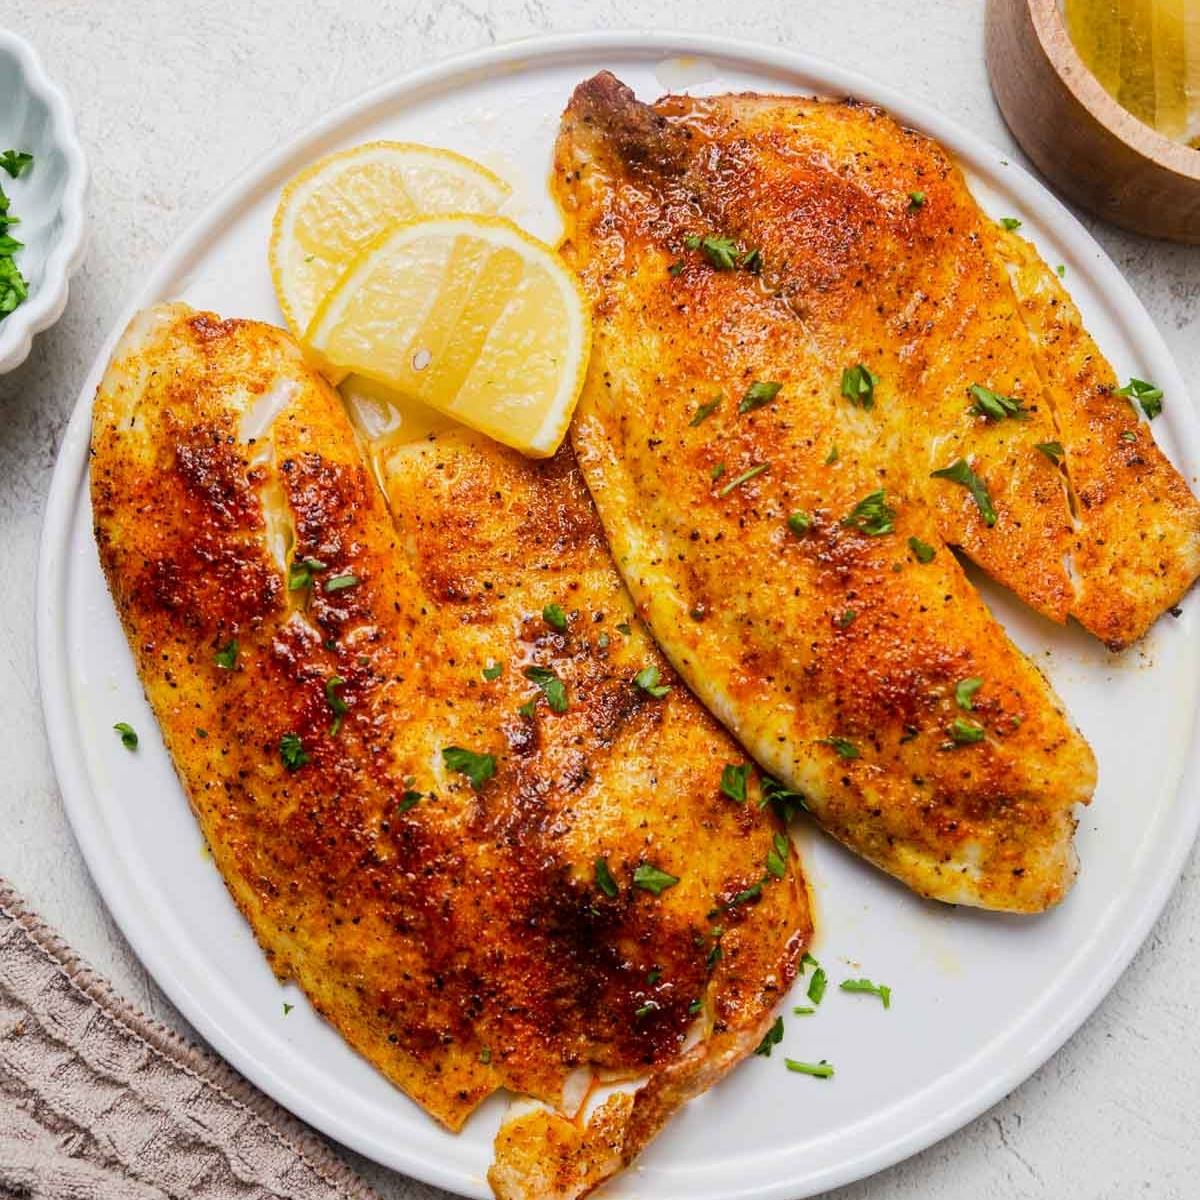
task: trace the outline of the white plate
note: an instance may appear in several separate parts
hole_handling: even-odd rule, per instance
[[[828,1083],[787,1073],[780,1054],[750,1061],[681,1114],[609,1195],[662,1200],[792,1199],[851,1182],[920,1149],[974,1117],[1034,1071],[1092,1011],[1144,938],[1174,883],[1200,818],[1194,783],[1198,636],[1194,605],[1179,620],[1163,619],[1142,648],[1116,659],[1075,628],[1061,631],[985,585],[989,598],[1019,643],[1042,663],[1099,755],[1100,787],[1078,830],[1083,873],[1069,900],[1050,915],[1022,920],[924,903],[807,828],[798,831],[817,901],[820,955],[834,984],[817,1016],[786,1019],[785,1054],[835,1063],[837,1077]],[[444,1132],[351,1051],[289,988],[280,990],[209,860],[156,731],[96,560],[86,482],[89,407],[108,350],[88,379],[64,443],[49,498],[39,577],[39,655],[46,719],[67,810],[95,881],[135,951],[183,1014],[237,1068],[300,1117],[377,1161],[465,1195],[487,1196],[483,1179],[502,1102],[494,1097],[457,1138]],[[376,137],[408,138],[451,147],[488,163],[516,186],[511,214],[544,237],[558,230],[546,183],[558,116],[575,82],[608,67],[649,99],[668,89],[811,91],[868,98],[938,138],[959,156],[989,212],[1020,217],[1051,263],[1060,263],[1091,328],[1119,371],[1156,380],[1168,398],[1153,432],[1192,478],[1200,442],[1183,383],[1150,320],[1112,264],[1069,213],[1026,173],[944,118],[849,72],[785,51],[682,35],[607,34],[543,39],[487,50],[410,75],[347,106],[231,186],[168,254],[132,307],[176,297],[232,315],[278,319],[266,269],[267,233],[280,182],[324,151]],[[839,979],[862,973],[893,986],[893,1007],[836,991]],[[125,752],[111,726],[129,720],[142,736],[137,754]],[[298,1005],[285,1019],[282,1000]]]

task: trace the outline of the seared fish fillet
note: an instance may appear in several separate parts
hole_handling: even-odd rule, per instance
[[[757,1046],[811,932],[799,865],[772,810],[721,794],[722,769],[743,756],[672,675],[632,613],[570,451],[536,466],[467,435],[428,440],[392,465],[388,476],[395,524],[338,399],[282,330],[165,305],[137,316],[118,347],[95,401],[91,492],[100,558],[162,733],[222,876],[281,979],[294,979],[355,1049],[453,1131],[498,1087],[545,1103],[503,1127],[491,1179],[499,1197],[579,1197],[629,1161],[677,1107]],[[588,1118],[576,1076],[645,1082],[613,1094]]]
[[[562,120],[554,184],[568,226],[565,248],[595,302],[592,366],[571,436],[622,574],[657,640],[695,692],[770,773],[804,794],[815,817],[840,840],[926,896],[992,908],[1036,912],[1062,899],[1075,874],[1073,806],[1090,800],[1095,760],[1042,675],[1008,640],[945,545],[952,541],[1041,610],[1063,620],[1075,601],[1066,562],[1077,539],[1061,467],[1034,445],[1062,438],[1002,262],[980,231],[980,218],[955,168],[926,140],[863,106],[763,97],[668,98],[651,109],[607,73],[579,86]],[[1026,399],[1024,419],[992,420],[968,411],[970,383]],[[968,487],[930,473],[962,459],[984,478],[998,517],[991,528]],[[1135,430],[1149,476],[1174,475],[1143,430]],[[1173,564],[1140,582],[1164,604],[1186,581],[1163,583]],[[1093,578],[1094,610],[1115,609],[1112,579]],[[853,403],[839,394],[843,369],[867,366]],[[1135,426],[1128,403],[1109,419]],[[1193,516],[1182,545],[1195,559]]]
[[[567,114],[566,141],[581,124],[603,143],[612,178],[630,182],[672,223],[654,228],[654,241],[683,265],[679,276],[663,285],[676,303],[685,303],[713,267],[683,242],[686,235],[718,235],[759,252],[758,277],[799,345],[811,398],[851,408],[837,388],[843,370],[863,363],[878,377],[873,396],[848,419],[877,442],[876,458],[932,509],[939,534],[1046,616],[1061,623],[1071,614],[1115,650],[1132,643],[1187,590],[1200,571],[1200,505],[1160,450],[1129,399],[1115,394],[1116,381],[1055,276],[1026,241],[1001,229],[979,210],[955,164],[935,143],[866,105],[769,96],[667,97],[652,109],[639,104],[609,75],[581,86]],[[568,144],[558,172],[560,196],[598,211],[604,201],[581,198],[603,186],[594,172],[581,178]],[[965,487],[934,473],[962,460],[984,484],[994,511],[991,523]],[[980,411],[970,386],[980,385],[1022,406],[1018,418],[997,419]],[[626,196],[621,219],[610,197],[609,220],[645,220]]]

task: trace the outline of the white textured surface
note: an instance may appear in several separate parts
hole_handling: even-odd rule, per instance
[[[982,4],[961,0],[935,6],[904,0],[861,0],[852,6],[788,0],[732,5],[705,0],[644,6],[612,0],[592,4],[426,0],[415,4],[263,3],[211,0],[205,5],[9,0],[3,21],[35,42],[74,104],[93,169],[92,245],[63,322],[39,339],[26,365],[0,382],[0,522],[7,568],[1,575],[0,685],[6,698],[9,782],[0,795],[0,871],[120,989],[149,1011],[178,1024],[99,906],[66,826],[44,747],[33,667],[31,581],[41,509],[57,441],[87,365],[128,292],[167,244],[223,181],[333,104],[412,66],[463,48],[540,31],[629,26],[645,21],[782,43],[845,62],[932,103],[1000,145],[1011,144],[988,93],[981,57]],[[1195,1110],[1200,1083],[1200,958],[1200,873],[1195,859],[1146,948],[1093,1020],[1035,1078],[966,1130],[899,1168],[838,1193],[841,1200],[924,1197],[952,1200],[1194,1196],[1200,1159]],[[1101,228],[1095,232],[1134,284],[1191,380],[1200,373],[1200,251],[1158,245]],[[387,1197],[432,1197],[433,1191],[369,1170]]]

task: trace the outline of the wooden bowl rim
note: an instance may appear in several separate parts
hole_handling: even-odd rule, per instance
[[[1059,0],[1026,0],[1034,29],[1042,49],[1062,83],[1107,131],[1137,154],[1188,179],[1200,183],[1200,151],[1163,135],[1131,114],[1106,90],[1080,56],[1068,32]]]

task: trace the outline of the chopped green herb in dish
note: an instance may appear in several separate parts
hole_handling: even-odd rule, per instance
[[[294,733],[286,733],[281,737],[279,747],[281,759],[289,772],[295,772],[311,761],[309,756],[304,750],[300,737]]]
[[[881,1001],[885,1010],[890,1008],[891,989],[886,985],[877,985],[867,979],[850,979],[842,982],[839,986],[842,991],[853,993],[863,993],[877,996]]]
[[[823,999],[827,986],[827,974],[823,967],[818,965],[815,969],[808,986],[807,993],[808,998],[814,1006],[819,1006]]]
[[[499,662],[492,660],[482,670],[482,675],[485,680],[492,681],[500,677],[503,671],[503,666]]]
[[[818,740],[822,743],[831,746],[841,758],[849,760],[861,757],[861,753],[857,746],[850,740],[837,736],[833,736]]]
[[[841,395],[850,400],[852,405],[868,410],[874,407],[875,399],[874,392],[880,378],[863,364],[859,363],[843,370],[841,380]]]
[[[741,473],[729,482],[718,492],[718,496],[723,498],[742,485],[761,474],[769,469],[769,463],[763,463],[754,466]]]
[[[594,875],[597,888],[608,898],[616,898],[619,893],[618,886],[611,872],[606,858],[600,857],[595,860],[594,867]]]
[[[739,415],[753,411],[764,406],[774,399],[781,389],[782,383],[775,381],[755,381],[749,385],[739,404],[738,411]]]
[[[991,421],[998,421],[1006,418],[1023,419],[1028,415],[1021,399],[1004,395],[980,384],[971,384],[968,390],[974,400],[971,410]]]
[[[359,577],[351,572],[332,577],[325,582],[324,590],[327,594],[355,587],[360,583]]]
[[[1133,377],[1126,386],[1117,390],[1116,394],[1135,400],[1139,404],[1147,419],[1152,420],[1162,413],[1164,392],[1153,383]]]
[[[929,563],[936,555],[935,547],[912,535],[908,540],[909,547],[917,561],[924,564]]]
[[[738,804],[745,804],[747,797],[747,783],[749,767],[744,764],[726,764],[723,769],[720,784],[720,792]]]
[[[689,423],[689,427],[697,427],[701,424],[717,410],[720,405],[723,397],[719,393],[709,401],[700,405],[697,409],[695,414]]]
[[[656,665],[651,664],[638,671],[633,680],[634,684],[655,699],[660,699],[666,696],[671,690],[670,685],[660,685],[661,672]]]
[[[986,732],[982,726],[975,722],[959,717],[951,725],[950,732],[953,743],[957,745],[967,745],[977,743],[984,739]]]
[[[882,536],[894,531],[895,510],[887,504],[884,490],[880,489],[870,493],[860,501],[856,505],[849,515],[842,520],[842,525],[869,536]]]
[[[473,789],[478,792],[489,779],[494,776],[496,769],[496,761],[494,756],[489,754],[479,754],[460,747],[453,746],[442,749],[443,760],[447,768],[466,775]]]
[[[798,510],[790,514],[787,520],[789,530],[798,537],[803,536],[812,527],[812,516],[806,512]]]
[[[538,666],[531,666],[524,669],[522,674],[541,689],[552,711],[558,713],[566,712],[568,707],[566,687],[552,669]]]
[[[788,1070],[792,1072],[808,1075],[816,1078],[827,1079],[835,1074],[833,1066],[824,1060],[816,1064],[785,1058],[785,1064]]]
[[[909,209],[914,211],[923,207],[926,202],[926,195],[924,191],[914,190],[909,193]]]
[[[219,648],[214,655],[215,665],[225,670],[234,670],[237,664],[239,651],[237,639],[232,639],[224,646]]]
[[[33,155],[27,152],[10,149],[0,153],[0,167],[8,173],[14,179],[19,178],[33,162]]]
[[[633,883],[635,887],[648,891],[657,896],[679,882],[679,878],[668,873],[649,863],[642,863],[635,870],[633,874]]]
[[[783,1016],[777,1016],[774,1022],[762,1039],[753,1054],[766,1057],[771,1055],[773,1048],[782,1041],[784,1030]]]
[[[974,473],[965,459],[958,459],[949,466],[932,472],[930,477],[947,479],[964,487],[970,492],[987,526],[991,527],[996,524],[997,514],[993,506],[986,486],[982,479]]]
[[[1035,443],[1035,448],[1048,458],[1052,462],[1057,465],[1064,456],[1064,448],[1060,442],[1054,441],[1040,443]]]
[[[1008,231],[1014,231],[1018,229],[1022,226],[1021,220],[1011,217],[1005,217],[1000,219],[1000,223],[1003,228]]]
[[[13,255],[24,245],[9,233],[10,227],[19,223],[19,219],[9,213],[9,199],[0,187],[0,322],[17,308],[28,296],[28,284],[17,265]],[[15,177],[23,170],[24,166],[17,170],[8,170]],[[17,153],[9,150],[9,154]]]
[[[972,711],[974,696],[983,685],[983,679],[976,677],[970,677],[962,680],[956,685],[955,694],[956,702],[959,707],[967,711]]]
[[[543,620],[550,626],[560,632],[566,632],[568,626],[566,614],[560,605],[552,603],[545,606],[542,612]]]
[[[138,743],[138,735],[131,725],[125,722],[118,722],[113,727],[118,733],[123,746],[128,750],[136,750]]]

